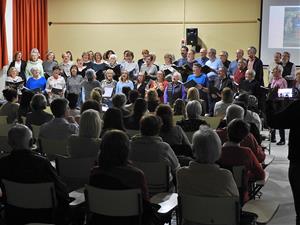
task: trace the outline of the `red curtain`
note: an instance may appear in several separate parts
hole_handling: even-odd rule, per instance
[[[33,48],[37,48],[40,52],[42,59],[48,49],[48,17],[47,0],[13,0],[13,52],[21,51],[25,60],[29,60],[30,50]]]
[[[6,4],[6,0],[1,0],[0,3],[0,69],[4,66],[8,64],[8,53],[6,39],[6,31],[5,20]]]

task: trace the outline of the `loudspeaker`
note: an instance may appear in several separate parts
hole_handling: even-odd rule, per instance
[[[187,45],[189,45],[196,46],[198,43],[198,28],[187,28],[186,31],[186,37]]]

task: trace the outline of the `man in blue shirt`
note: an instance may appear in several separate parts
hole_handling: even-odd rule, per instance
[[[232,78],[238,67],[238,61],[241,59],[243,59],[244,52],[243,49],[238,49],[236,52],[236,60],[231,61],[231,63],[229,65],[228,72],[228,76]]]
[[[197,87],[200,91],[201,90],[207,87],[207,81],[208,83],[207,75],[203,73],[202,73],[201,69],[201,65],[198,63],[194,63],[193,66],[193,74],[189,75],[187,79],[187,82],[191,80],[194,80],[197,84],[196,89]]]
[[[180,67],[186,64],[187,64],[187,54],[189,50],[188,47],[184,46],[182,46],[181,49],[181,54],[182,58],[178,59],[175,63],[178,67]]]
[[[209,59],[207,56],[207,50],[205,48],[201,48],[200,53],[200,58],[197,58],[196,61],[202,66],[206,65],[205,64]]]
[[[208,54],[209,60],[204,64],[206,65],[212,69],[213,71],[207,74],[209,81],[213,81],[214,80],[218,77],[217,73],[218,69],[223,67],[223,65],[222,61],[218,58],[216,58],[216,49],[210,48],[208,52]]]

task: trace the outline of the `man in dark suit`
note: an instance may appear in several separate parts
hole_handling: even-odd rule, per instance
[[[13,150],[9,155],[0,159],[0,180],[4,179],[15,182],[22,183],[37,183],[54,182],[57,201],[57,207],[55,211],[55,222],[52,218],[53,214],[52,210],[44,209],[35,210],[33,209],[25,209],[7,204],[5,206],[5,217],[6,223],[15,225],[24,224],[32,222],[40,222],[60,224],[66,224],[66,215],[68,204],[68,194],[65,185],[62,183],[55,170],[47,159],[35,153],[31,150],[32,144],[32,133],[29,128],[24,125],[18,124],[11,128],[8,133],[8,141]],[[3,192],[4,201],[5,203],[5,187],[1,181],[0,186]]]
[[[255,72],[256,73],[255,80],[257,80],[261,86],[264,86],[263,69],[263,62],[257,57],[256,56],[257,49],[253,46],[252,46],[248,48],[248,52],[247,67],[248,70],[252,70],[252,68]]]

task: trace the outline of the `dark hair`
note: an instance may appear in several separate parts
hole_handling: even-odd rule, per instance
[[[129,96],[129,92],[131,91],[131,88],[127,86],[123,86],[125,87],[122,87],[122,92],[126,97],[127,100]]]
[[[58,99],[54,99],[51,103],[50,106],[52,113],[55,117],[55,118],[59,118],[64,116],[66,112],[68,104],[68,100],[64,98],[56,98]]]
[[[125,105],[127,100],[126,95],[122,94],[115,94],[112,99],[112,103],[114,107],[118,108],[122,108]]]
[[[193,63],[193,66],[195,66],[201,69],[202,68],[201,64],[200,64],[196,62],[197,63]]]
[[[136,103],[134,102],[138,99],[139,95],[139,92],[136,90],[130,90],[128,96],[129,94],[128,99],[130,103]]]
[[[59,70],[60,70],[60,67],[58,66],[53,66],[52,71]]]
[[[71,74],[71,70],[75,67],[78,73],[78,66],[76,65],[72,65],[70,68],[70,72]]]
[[[110,54],[114,54],[116,53],[112,50],[107,50],[103,55],[103,59],[106,60],[108,60],[108,55]]]
[[[116,108],[110,108],[104,113],[103,118],[103,130],[114,129],[122,130],[125,131],[124,125],[122,112],[120,109]]]
[[[169,131],[173,126],[173,113],[171,107],[168,105],[162,104],[158,106],[156,110],[156,115],[160,117],[162,121],[162,125],[161,130],[165,132]]]
[[[69,93],[67,96],[67,98],[69,102],[69,106],[71,109],[75,109],[77,106],[78,99],[79,95],[74,93]]]
[[[18,54],[22,53],[21,54],[23,53],[20,51],[16,51],[14,55],[14,58],[13,58],[15,61],[18,55]]]
[[[181,48],[184,48],[188,53],[189,49],[187,46],[186,46],[182,46]]]
[[[2,91],[3,95],[8,102],[12,102],[13,100],[17,98],[18,94],[17,95],[17,90],[9,88],[7,89],[5,89]]]
[[[33,92],[29,90],[23,90],[22,93],[22,95],[20,99],[19,113],[23,115],[20,116],[26,116],[27,113],[31,111],[30,103],[34,95],[34,92]]]
[[[155,136],[159,134],[162,124],[160,117],[153,115],[147,115],[149,116],[144,116],[140,121],[140,131],[142,135],[147,136]]]
[[[246,108],[248,108],[249,102],[249,94],[247,93],[243,93],[239,95],[236,100],[244,103]]]
[[[133,110],[133,115],[134,117],[139,119],[146,113],[148,106],[146,100],[142,99],[143,98],[138,98],[135,102]]]
[[[181,99],[176,99],[176,101],[174,103],[174,115],[181,115],[185,116],[186,112],[185,111],[185,102]]]
[[[70,55],[70,61],[73,61],[73,56],[71,51],[69,50],[65,52]]]
[[[234,119],[228,124],[227,133],[229,142],[230,141],[236,143],[240,143],[249,133],[249,126],[246,122],[241,119]]]
[[[221,94],[222,92],[222,98],[225,103],[232,103],[233,99],[233,92],[230,88],[226,87],[222,90]]]
[[[133,60],[134,56],[134,53],[132,51],[128,50],[127,49],[124,53],[124,55],[127,55],[128,57],[128,55],[132,57]]]
[[[88,100],[86,101],[82,104],[80,112],[81,114],[85,111],[89,109],[93,109],[99,112],[103,111],[102,110],[100,105],[99,102],[98,102],[94,100]]]
[[[100,147],[101,150],[98,158],[99,166],[104,169],[109,169],[117,167],[126,165],[128,162],[128,156],[130,148],[130,144],[128,136],[122,131],[118,130],[112,130],[108,131],[103,135]]]

